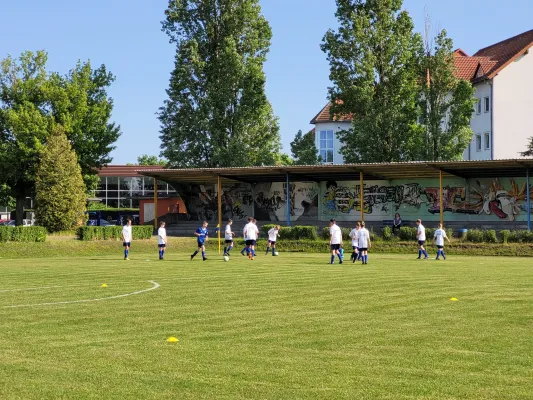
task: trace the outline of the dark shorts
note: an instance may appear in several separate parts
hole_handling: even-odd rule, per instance
[[[123,242],[123,247],[130,247],[131,246],[131,242]]]
[[[165,248],[166,246],[166,244],[158,244],[158,247],[161,248]]]
[[[438,250],[439,249],[443,249],[445,247],[443,246],[437,245]]]
[[[331,249],[332,250],[339,250],[341,246],[340,244],[332,244],[330,245]]]
[[[205,244],[205,242],[199,242],[198,240],[197,245],[199,248],[204,246]]]
[[[233,240],[230,240],[226,239],[225,242],[227,244],[229,244],[233,242]]]
[[[276,243],[276,241],[269,241],[270,245],[275,245]]]
[[[368,251],[368,248],[360,248],[359,251],[362,252]]]
[[[256,244],[256,240],[246,240],[246,246],[255,246]]]
[[[352,249],[355,251],[359,250],[358,249],[358,247],[356,246],[352,246]]]
[[[423,246],[425,244],[425,240],[418,240],[418,244],[421,246]]]

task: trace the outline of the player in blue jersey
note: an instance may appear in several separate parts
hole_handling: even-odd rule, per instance
[[[208,239],[208,232],[207,228],[208,224],[205,220],[201,227],[196,230],[194,234],[197,236],[197,241],[198,247],[196,251],[191,255],[191,261],[201,250],[203,261],[206,261],[207,259],[205,255],[205,243]]]

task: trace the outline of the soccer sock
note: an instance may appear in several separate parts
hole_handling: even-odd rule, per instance
[[[331,255],[331,264],[335,263],[334,262],[335,256],[333,255]]]
[[[127,258],[128,256],[128,251],[126,248],[124,251],[124,257]]]
[[[196,250],[192,255],[192,257],[194,257],[198,254],[198,250]]]
[[[202,251],[202,258],[205,258],[205,253],[206,252]]]
[[[428,257],[428,254],[426,250],[424,248],[423,253],[426,258]]]
[[[255,249],[253,249],[251,250],[252,254],[252,257],[255,257],[256,253],[255,255]]]
[[[340,261],[342,262],[342,256],[340,253],[337,255],[339,260]]]
[[[366,255],[364,256],[365,260],[365,263],[368,263],[368,255]]]
[[[422,250],[419,250],[418,253],[418,258],[421,258],[422,254]]]
[[[233,248],[234,247],[230,245],[228,248],[227,252],[229,253]]]
[[[441,250],[441,254],[443,257],[444,259],[445,257],[445,255],[444,250]]]
[[[266,249],[266,253],[267,255],[270,250],[270,248],[268,245]]]
[[[227,252],[227,248],[225,245],[224,250],[224,254],[228,253]]]
[[[162,258],[162,251],[163,250],[159,249],[159,258]]]

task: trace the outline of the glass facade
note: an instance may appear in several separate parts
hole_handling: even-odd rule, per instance
[[[94,193],[94,197],[100,199],[102,204],[116,208],[139,208],[139,198],[153,198],[154,194],[154,179],[149,177],[123,177],[105,176],[100,178],[99,184],[97,189]],[[164,198],[173,197],[177,197],[177,194],[173,187],[162,181],[158,181],[157,185],[158,197]]]

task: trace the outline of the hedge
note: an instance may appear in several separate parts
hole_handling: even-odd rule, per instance
[[[10,241],[19,242],[42,242],[46,241],[47,232],[44,227],[34,226],[18,226],[14,227],[10,226],[0,226],[0,242],[6,242]]]
[[[77,233],[78,238],[85,241],[98,240],[122,240],[122,226],[85,226],[78,228]],[[133,240],[141,240],[150,239],[154,231],[153,226],[145,225],[147,226],[136,226],[138,225],[132,227]]]

